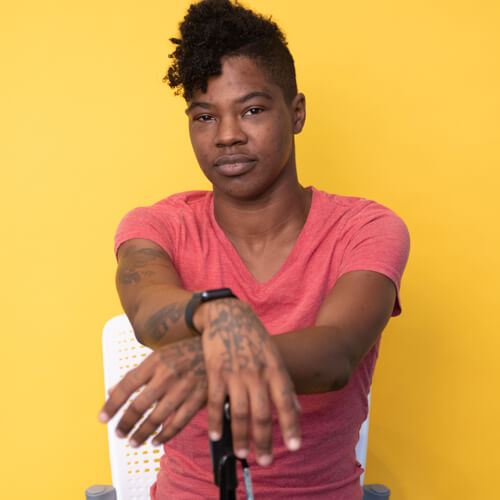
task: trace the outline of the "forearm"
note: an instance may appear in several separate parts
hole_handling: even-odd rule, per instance
[[[142,343],[154,349],[189,337],[193,335],[186,325],[185,320],[185,307],[193,294],[179,287],[168,285],[157,285],[145,288],[137,298],[133,308],[123,305],[133,326],[136,337]]]
[[[315,326],[278,335],[272,337],[279,349],[291,376],[298,393],[312,393],[329,391],[339,389],[346,385],[357,366],[377,341],[391,316],[396,298],[396,289],[394,283],[384,275],[369,271],[354,271],[341,276],[322,305],[315,321]]]
[[[272,339],[278,348],[295,386],[296,392],[300,394],[307,394],[327,392],[340,389],[346,385],[355,367],[348,348],[342,340],[342,336],[331,327],[323,326],[314,326],[312,327],[272,336]]]
[[[394,286],[390,280],[375,273],[349,273],[340,278],[335,291],[323,305],[316,322],[318,326],[272,336],[273,342],[277,347],[294,382],[297,391],[301,393],[317,393],[338,389],[346,385],[353,370],[376,340],[390,317],[395,298]],[[131,322],[138,340],[153,349],[185,339],[193,335],[185,323],[185,309],[193,293],[182,288],[182,282],[167,254],[157,245],[147,240],[131,240],[120,247],[116,283],[121,302]],[[202,332],[214,321],[219,323],[236,311],[238,317],[253,317],[254,313],[248,305],[236,299],[225,299],[226,303],[234,305],[227,310],[218,306],[216,301],[201,304],[194,313],[193,322],[198,331]],[[350,292],[343,290],[348,284]]]
[[[354,368],[347,347],[342,344],[341,338],[332,327],[323,327],[315,326],[308,328],[271,336],[282,357],[294,383],[297,393],[302,394],[321,393],[340,389],[346,385]],[[192,295],[190,292],[174,286],[162,285],[144,290],[138,303],[136,313],[131,320],[136,336],[140,342],[154,349],[192,336],[193,334],[185,324],[185,308]],[[207,318],[206,311],[208,304],[202,304],[195,313],[194,322],[201,332],[205,329]]]
[[[271,336],[283,359],[294,384],[297,394],[307,394],[328,392],[343,388],[348,382],[353,371],[357,364],[342,334],[329,326],[314,326],[307,328]],[[137,311],[131,320],[137,339],[153,349],[191,337],[193,333],[187,326],[185,320],[185,308],[193,293],[180,288],[168,285],[159,285],[143,291],[137,304]],[[204,331],[208,321],[207,309],[215,303],[200,305],[192,318],[199,331]]]
[[[137,339],[142,343],[154,349],[193,336],[192,332],[187,327],[185,321],[185,308],[193,293],[183,288],[182,282],[173,265],[170,258],[163,249],[153,242],[141,239],[134,239],[126,242],[120,247],[118,254],[118,266],[116,276],[116,286],[123,308],[132,324]],[[193,318],[196,326],[196,317]]]

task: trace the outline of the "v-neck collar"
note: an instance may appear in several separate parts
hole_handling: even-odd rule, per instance
[[[314,187],[310,186],[305,189],[312,190],[312,198],[309,212],[305,222],[293,246],[291,251],[282,265],[267,281],[263,282],[257,281],[244,262],[234,246],[217,222],[214,213],[214,201],[213,192],[211,193],[209,205],[209,211],[210,223],[219,242],[226,252],[232,264],[246,283],[250,283],[256,289],[264,288],[269,286],[279,279],[293,264],[297,260],[296,257],[300,252],[304,241],[307,240],[309,231],[316,213],[316,206],[318,202],[318,192]]]

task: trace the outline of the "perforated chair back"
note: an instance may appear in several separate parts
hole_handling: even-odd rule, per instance
[[[108,424],[108,435],[113,485],[117,492],[117,500],[149,500],[149,488],[154,483],[159,467],[159,463],[162,452],[161,448],[154,447],[147,442],[137,449],[131,448],[128,439],[119,439],[114,432],[119,418],[123,413],[122,409]],[[106,391],[113,386],[131,369],[137,366],[152,351],[146,347],[137,342],[131,324],[125,314],[110,319],[106,324],[103,331],[103,346],[105,385]],[[365,470],[367,450],[369,416],[361,426],[359,440],[356,446],[356,458]],[[360,479],[362,485],[364,480],[364,473]],[[370,407],[370,395],[368,401]]]
[[[154,482],[159,469],[160,456],[163,452],[161,448],[150,445],[149,441],[135,449],[131,447],[127,439],[119,439],[114,432],[119,419],[123,413],[122,409],[108,424],[108,434],[111,468],[113,484],[117,493],[117,500],[146,500],[150,499],[149,490]],[[106,393],[110,387],[114,386],[129,370],[137,366],[152,351],[136,341],[133,329],[125,314],[113,318],[106,323],[103,332],[104,373]]]
[[[370,412],[371,392],[368,396],[368,414],[366,419],[361,426],[359,434],[359,439],[356,445],[355,449],[357,461],[359,462],[364,470],[366,470],[366,464],[367,450],[368,440],[369,420]],[[361,485],[365,484],[364,483],[364,471],[360,478]]]

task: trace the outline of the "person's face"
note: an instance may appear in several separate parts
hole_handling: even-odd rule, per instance
[[[204,173],[213,185],[214,191],[233,198],[252,199],[262,195],[277,183],[296,178],[293,135],[301,131],[305,118],[305,100],[303,94],[298,94],[291,104],[287,104],[280,88],[269,80],[264,73],[251,59],[244,57],[232,57],[223,61],[221,75],[209,78],[206,92],[196,91],[188,104],[189,132],[195,154]]]

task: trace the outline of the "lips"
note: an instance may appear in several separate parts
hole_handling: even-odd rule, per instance
[[[257,162],[257,160],[251,157],[244,155],[226,155],[218,158],[215,162],[215,167],[222,175],[229,176],[238,176],[243,174],[247,172],[253,168]]]

